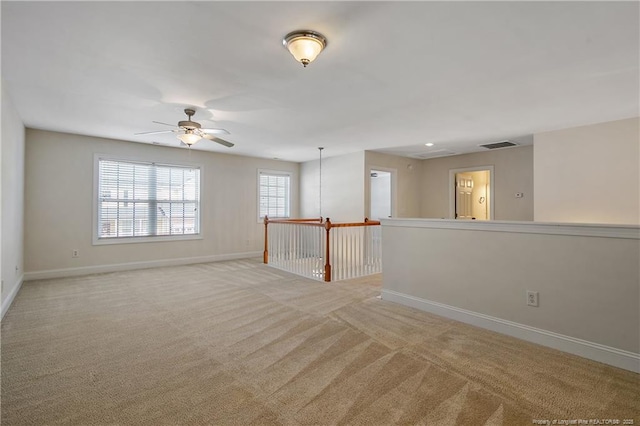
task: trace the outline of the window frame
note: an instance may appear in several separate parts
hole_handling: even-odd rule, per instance
[[[203,203],[202,196],[205,192],[203,188],[204,176],[204,169],[201,164],[195,163],[187,163],[179,161],[171,161],[153,160],[132,156],[122,156],[107,154],[98,154],[94,154],[93,183],[92,234],[92,245],[101,245],[124,244],[158,242],[198,240],[203,239]],[[198,207],[199,211],[198,218],[198,228],[199,232],[197,234],[175,235],[139,236],[116,237],[104,238],[99,237],[98,199],[99,181],[99,164],[100,160],[112,161],[131,162],[190,168],[195,168],[199,169],[199,200]]]
[[[261,186],[260,179],[261,175],[265,175],[284,176],[288,177],[289,181],[288,195],[286,201],[288,204],[287,209],[290,216],[284,217],[273,217],[273,219],[290,219],[292,210],[292,179],[293,173],[289,171],[282,170],[264,169],[258,169],[257,172],[257,217],[258,223],[264,223],[264,216],[261,217],[260,200],[261,196],[260,195]]]

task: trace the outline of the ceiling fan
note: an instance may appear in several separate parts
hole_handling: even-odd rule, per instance
[[[136,133],[134,135],[145,135],[169,133],[176,133],[178,139],[182,140],[182,143],[190,147],[201,139],[206,139],[211,140],[229,148],[234,146],[234,144],[218,137],[213,136],[219,134],[230,134],[227,130],[223,129],[209,128],[202,128],[200,123],[191,120],[191,117],[195,114],[195,110],[187,107],[184,111],[188,118],[188,120],[179,121],[177,126],[170,124],[156,121],[152,121],[155,123],[173,127],[175,129],[167,130],[155,131]]]

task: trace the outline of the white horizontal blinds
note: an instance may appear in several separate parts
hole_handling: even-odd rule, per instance
[[[176,235],[195,234],[199,233],[199,170],[172,166],[160,165],[155,167],[156,198],[157,202],[156,219],[156,235]]]
[[[290,218],[290,174],[281,174],[266,172],[260,172],[259,177],[259,191],[260,219],[266,215],[270,218]]]
[[[98,238],[108,238],[199,234],[199,228],[200,170],[196,168],[126,161],[118,161],[99,159],[98,216]]]

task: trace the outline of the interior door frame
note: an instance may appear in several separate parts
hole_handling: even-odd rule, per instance
[[[489,171],[489,216],[488,220],[495,220],[495,182],[494,165],[487,165],[485,166],[477,166],[464,168],[450,169],[449,172],[449,219],[455,219],[455,207],[456,185],[456,179],[455,177],[457,173],[484,171]]]
[[[370,218],[371,212],[371,184],[370,186],[371,173],[374,171],[379,171],[386,172],[390,173],[391,181],[391,217],[397,217],[397,169],[372,165],[370,165],[367,170],[366,195],[366,217],[372,219],[374,218]]]

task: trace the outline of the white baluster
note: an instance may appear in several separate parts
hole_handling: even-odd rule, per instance
[[[334,281],[340,280],[340,272],[342,265],[340,260],[341,256],[341,247],[340,240],[341,236],[340,229],[342,228],[333,228],[331,232],[331,255],[332,273],[332,277]]]
[[[300,226],[301,233],[302,237],[301,246],[301,251],[300,256],[302,260],[302,275],[309,277],[308,268],[308,253],[307,249],[308,239],[307,230],[305,226]]]
[[[366,227],[357,227],[358,247],[358,269],[357,276],[364,276],[363,270],[364,260],[364,231]]]
[[[299,249],[300,251],[300,227],[294,224],[290,226],[294,229],[294,238],[295,236],[294,242],[295,242],[293,251],[295,258],[296,272],[299,276],[301,273],[301,263]]]
[[[350,228],[352,229],[353,252],[353,261],[352,274],[352,278],[358,276],[357,271],[359,259],[358,260],[359,248],[359,237],[358,233],[359,227]]]
[[[342,279],[342,272],[343,264],[342,259],[343,255],[343,251],[342,236],[343,238],[342,228],[333,228],[333,241],[334,245],[333,250],[334,263],[336,264],[336,273],[334,277],[336,281]]]

